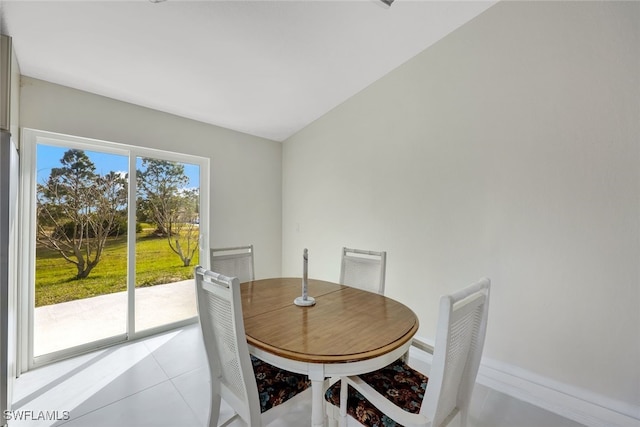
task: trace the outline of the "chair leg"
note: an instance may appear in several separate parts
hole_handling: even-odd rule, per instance
[[[336,413],[337,409],[332,403],[326,402],[325,403],[327,426],[330,427],[337,427],[337,418]],[[331,379],[325,381],[325,391],[334,383],[335,383],[335,379],[331,378]]]
[[[340,401],[340,427],[346,427],[347,423],[348,391],[348,382],[343,379],[341,380]]]
[[[459,412],[460,418],[459,426],[462,427],[467,427],[468,423],[468,412],[467,410],[463,410]]]
[[[217,427],[219,419],[220,409],[221,403],[221,399],[220,395],[216,394],[212,394],[211,399],[211,403],[208,427]]]
[[[330,414],[328,410],[327,417],[327,419],[328,427],[338,427],[338,421],[336,418],[335,413],[333,413],[333,410]],[[328,405],[331,406],[333,405]]]

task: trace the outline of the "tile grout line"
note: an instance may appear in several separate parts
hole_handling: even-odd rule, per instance
[[[153,355],[152,352],[147,345],[143,342],[147,355],[152,357],[154,362],[166,377],[166,379],[150,385],[137,391],[134,393],[128,394],[110,402],[100,406],[83,414],[76,418],[71,418],[60,423],[55,423],[52,427],[62,426],[72,421],[81,419],[86,416],[95,412],[106,408],[114,404],[124,400],[162,384],[171,379],[164,370],[161,365]],[[114,350],[119,347],[127,346],[130,344],[121,344],[114,348]],[[84,401],[97,394],[94,393]],[[136,365],[134,364],[129,366],[129,369]],[[136,364],[140,362],[139,360]]]
[[[161,385],[170,380],[168,377],[167,379],[155,384],[149,386],[136,392],[126,396],[124,396],[104,405],[87,412],[76,418],[71,418],[59,424],[57,423],[51,427],[56,427],[61,426],[70,422],[79,420],[83,418],[88,415],[100,410],[107,408],[112,405],[127,399]]]
[[[186,398],[174,382],[174,379],[192,372],[201,368],[196,368],[185,373],[177,376],[173,378],[169,378],[169,380],[174,388],[191,411],[195,419],[198,419],[198,414],[197,414],[195,409]]]

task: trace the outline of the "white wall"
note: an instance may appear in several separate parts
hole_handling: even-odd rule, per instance
[[[612,401],[633,412],[640,401],[640,142],[640,2],[501,2],[286,141],[283,152],[283,274],[301,275],[301,249],[309,248],[309,275],[326,280],[338,280],[341,246],[388,251],[386,294],[412,307],[421,320],[420,336],[434,338],[438,297],[486,275],[493,281],[489,328],[484,356],[493,360]]]
[[[211,158],[211,220],[210,244],[215,247],[254,244],[256,277],[280,276],[281,265],[281,143],[275,142],[141,107],[23,76],[22,80],[20,125],[25,127],[127,144],[207,157]]]

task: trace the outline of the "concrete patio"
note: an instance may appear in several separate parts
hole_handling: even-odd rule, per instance
[[[110,294],[34,308],[34,355],[38,356],[82,344],[126,333],[127,292],[118,292]],[[172,283],[135,289],[136,332],[193,317],[197,315],[194,279]]]

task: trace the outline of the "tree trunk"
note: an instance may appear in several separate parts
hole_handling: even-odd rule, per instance
[[[78,273],[77,272],[76,279],[78,280],[82,279],[87,278],[95,266],[99,263],[100,256],[101,255],[97,254],[93,261],[84,262],[84,260],[76,265]]]

